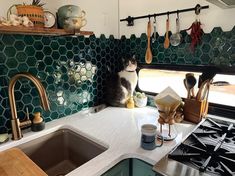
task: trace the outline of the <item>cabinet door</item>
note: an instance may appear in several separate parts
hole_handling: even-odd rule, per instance
[[[153,166],[149,164],[137,159],[133,159],[132,161],[133,167],[133,176],[157,176],[157,173],[152,170],[152,168]]]
[[[127,160],[124,160],[119,163],[109,170],[103,175],[101,176],[130,176],[129,173],[129,163],[130,163],[129,159],[125,159]]]

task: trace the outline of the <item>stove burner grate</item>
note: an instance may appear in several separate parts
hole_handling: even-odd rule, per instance
[[[234,146],[235,134],[235,130],[233,124],[225,124],[213,121],[212,119],[208,119],[193,133],[178,147],[174,151],[169,154],[169,158],[173,159],[195,168],[202,172],[208,172],[209,174],[217,176],[222,175],[235,176],[235,150]]]

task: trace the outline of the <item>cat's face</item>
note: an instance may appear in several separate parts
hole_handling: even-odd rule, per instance
[[[128,58],[124,60],[124,70],[131,72],[129,71],[135,71],[137,67],[137,62],[135,58],[136,57],[131,57],[133,58]]]

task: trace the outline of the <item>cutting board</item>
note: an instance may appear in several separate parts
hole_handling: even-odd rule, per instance
[[[0,176],[47,176],[47,174],[40,168],[27,156],[21,150],[17,148],[12,148],[5,151],[0,152]]]

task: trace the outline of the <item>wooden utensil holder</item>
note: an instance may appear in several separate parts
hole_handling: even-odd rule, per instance
[[[194,99],[185,99],[184,103],[185,102],[183,110],[184,115],[184,119],[191,122],[195,123],[199,123],[202,119],[202,118],[206,116],[208,111],[208,101],[206,100],[201,100],[201,101]]]

